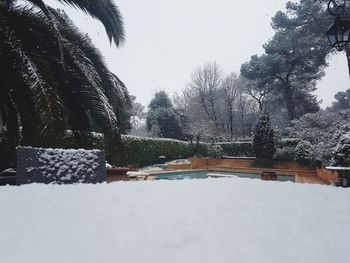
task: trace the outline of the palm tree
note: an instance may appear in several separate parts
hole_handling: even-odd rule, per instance
[[[112,147],[120,140],[119,131],[125,124],[130,101],[126,87],[115,75],[108,70],[100,52],[95,48],[87,35],[81,34],[65,14],[44,5],[41,1],[28,1],[40,7],[14,5],[14,1],[0,1],[0,120],[8,135],[9,144],[13,147],[20,143],[34,146],[55,147],[60,146],[64,133],[67,129],[71,129],[82,147],[93,127],[99,127]],[[108,36],[118,45],[123,40],[123,28],[119,13],[111,1],[65,1],[61,0],[71,5],[78,7],[104,22]],[[64,67],[62,67],[62,58],[64,58]],[[110,8],[104,12],[106,6]]]
[[[101,21],[105,27],[108,36],[110,41],[114,41],[117,46],[124,40],[124,28],[121,15],[117,7],[112,0],[56,0],[62,3],[67,4],[73,7],[78,8],[87,13],[93,17]],[[37,7],[52,21],[53,19],[53,15],[49,7],[41,0],[25,0],[28,2]],[[0,0],[1,2],[9,7],[14,6],[18,4],[18,0]]]

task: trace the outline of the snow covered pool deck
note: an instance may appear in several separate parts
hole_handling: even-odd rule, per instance
[[[219,173],[236,174],[234,173],[240,174],[255,175],[255,179],[261,176],[262,171],[274,171],[270,169],[218,169],[214,170],[202,169],[185,169],[187,170],[183,170],[153,171],[147,171],[150,175],[147,180],[154,180],[158,177],[170,175],[178,173],[186,173],[207,172],[212,174]],[[302,173],[296,174],[296,171],[278,170],[274,170],[278,176],[285,177],[294,177],[293,181],[296,183],[301,183],[314,184],[327,185],[328,183],[324,180],[314,174],[306,173]],[[216,176],[211,176],[214,177]],[[231,177],[233,176],[228,176]],[[245,176],[248,177],[250,176]]]
[[[29,185],[18,187],[5,186],[0,188],[0,262],[12,263],[71,262],[97,263],[134,262],[150,263],[161,262],[221,263],[244,262],[290,263],[303,262],[312,263],[349,262],[348,250],[350,242],[350,189],[301,184],[269,182],[236,178],[228,179],[183,180],[179,181],[128,182],[94,185]]]

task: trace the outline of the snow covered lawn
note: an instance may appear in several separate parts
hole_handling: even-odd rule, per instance
[[[292,263],[301,262],[350,262],[350,190],[325,186],[305,185],[235,178],[178,181],[128,182],[97,185],[30,185],[19,187],[0,187],[0,262],[13,263],[29,262],[38,263],[79,263],[138,262],[142,263],[195,262],[201,263],[240,262]]]

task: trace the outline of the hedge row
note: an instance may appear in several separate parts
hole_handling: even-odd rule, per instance
[[[222,147],[223,151],[225,156],[244,157],[254,157],[255,155],[253,149],[252,142],[250,141],[239,141],[235,142],[225,142],[215,144]]]
[[[187,158],[192,155],[192,151],[187,142],[180,141],[176,140],[167,139],[149,138],[145,138],[130,136],[123,136],[122,139],[125,147],[125,151],[126,163],[130,165],[137,166],[142,166],[148,164],[156,163],[159,159],[160,156],[164,156],[166,160],[170,160],[182,158]]]
[[[133,136],[123,135],[122,139],[124,147],[115,151],[109,157],[107,153],[107,160],[113,160],[113,164],[122,166],[129,165],[140,167],[158,162],[160,156],[164,156],[166,160],[172,160],[182,158],[187,158],[192,156],[220,158],[223,156],[250,157],[254,156],[251,143],[250,141],[211,144],[204,143],[196,144],[172,139],[154,138],[146,138]],[[87,149],[106,149],[103,136],[100,134],[96,133],[88,139],[88,145]],[[62,142],[62,148],[71,148],[75,149],[80,148],[72,133],[68,131],[65,136]],[[8,147],[0,147],[4,149]]]
[[[223,155],[223,151],[221,147],[217,145],[205,144],[207,143],[193,144],[186,142],[172,139],[154,138],[149,138],[130,136],[122,136],[122,138],[125,148],[126,163],[130,165],[139,166],[155,163],[158,161],[160,156],[164,156],[166,160],[170,160],[186,158],[194,156],[206,157],[221,158]]]
[[[141,167],[150,164],[158,163],[160,156],[164,156],[166,160],[171,160],[190,157],[196,155],[196,156],[221,158],[223,156],[223,152],[220,146],[203,143],[199,144],[191,144],[188,142],[172,139],[156,138],[149,138],[125,135],[122,136],[123,147],[118,151],[117,149],[118,156],[109,156],[107,153],[107,160],[113,160],[113,164],[122,166],[129,165],[137,167]],[[89,142],[90,148],[99,149],[105,149],[104,140],[102,134],[94,134],[93,137],[89,138]],[[64,139],[63,148],[77,148],[77,144],[71,134],[68,133]]]

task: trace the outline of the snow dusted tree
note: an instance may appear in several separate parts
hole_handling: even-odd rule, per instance
[[[128,117],[127,111],[130,103],[127,90],[124,85],[113,73],[108,70],[100,52],[96,49],[89,38],[75,27],[65,14],[47,6],[41,1],[23,1],[36,7],[26,6],[15,1],[0,0],[0,57],[1,73],[0,84],[1,88],[0,105],[0,114],[13,148],[20,143],[28,145],[58,147],[66,129],[72,130],[81,146],[85,146],[88,134],[96,127],[103,132],[111,147],[115,147],[115,143],[119,141],[119,134]],[[64,2],[81,9],[102,21],[106,28],[108,36],[118,45],[123,38],[123,24],[118,10],[111,1],[72,1],[68,0]]]
[[[350,132],[347,132],[341,136],[338,142],[334,148],[332,153],[333,155],[333,162],[332,164],[336,165],[349,167],[350,165]]]
[[[321,162],[324,164],[329,164],[333,156],[333,149],[338,143],[341,136],[349,131],[349,120],[346,115],[325,111],[318,111],[320,112],[306,114],[299,119],[292,122],[289,131],[289,137],[297,139],[302,142],[306,142],[311,145],[312,151],[309,152],[313,154],[308,159],[317,162]]]
[[[332,103],[332,106],[328,109],[335,112],[350,112],[350,89],[349,89],[343,92],[338,92],[334,97],[336,101]]]
[[[276,111],[275,105],[279,106],[278,110],[286,111],[289,120],[296,119],[306,113],[319,111],[318,101],[312,93],[316,88],[316,82],[324,76],[324,69],[327,65],[326,57],[332,51],[324,34],[333,21],[331,17],[327,14],[325,6],[326,1],[320,0],[301,0],[296,3],[292,2],[288,2],[286,6],[287,12],[278,11],[272,20],[272,26],[275,31],[275,35],[264,45],[265,54],[258,56],[253,56],[251,61],[242,65],[241,74],[245,77],[254,82],[250,89],[250,93],[257,101],[261,108],[267,104],[273,103]],[[271,105],[267,105],[265,109],[271,108]],[[266,91],[274,91],[271,93]]]
[[[131,107],[130,118],[131,130],[127,133],[135,136],[146,137],[150,136],[149,132],[147,131],[146,122],[147,112],[145,111],[145,107],[140,103],[136,101],[136,97],[134,96],[130,96],[131,98]]]
[[[317,49],[312,49],[312,42],[317,41],[307,36],[302,32],[291,29],[287,31],[277,31],[273,38],[264,46],[266,54],[264,61],[265,67],[274,79],[273,83],[274,89],[274,95],[281,96],[282,101],[288,112],[289,119],[292,120],[307,112],[307,109],[297,108],[300,103],[298,98],[302,98],[306,96],[314,101],[311,94],[316,88],[316,81],[320,79],[324,74],[323,68],[327,65],[325,59],[327,53]],[[310,101],[305,101],[302,105]]]
[[[252,56],[250,61],[246,63],[241,66],[241,73],[242,77],[246,78],[247,80],[245,84],[247,92],[257,103],[259,107],[260,112],[264,110],[265,103],[269,96],[273,91],[273,86],[274,78],[269,67],[268,68],[266,60],[268,55],[263,54],[261,57],[256,55]]]
[[[235,108],[236,101],[240,91],[239,91],[241,83],[239,78],[236,73],[232,73],[229,75],[223,80],[222,87],[224,95],[225,111],[227,118],[227,123],[226,127],[229,132],[230,140],[232,140],[234,136],[235,122],[234,124],[235,116]]]
[[[183,131],[181,126],[181,122],[179,114],[174,108],[172,103],[165,91],[161,91],[156,93],[149,105],[149,109],[146,120],[147,130],[153,134],[158,137],[179,139],[183,139]]]
[[[314,149],[312,144],[308,141],[300,141],[296,147],[295,150],[295,159],[298,161],[304,162],[313,163],[316,161],[316,154],[315,149]]]
[[[258,159],[272,159],[273,156],[275,152],[274,137],[274,133],[268,114],[262,113],[260,116],[255,128],[253,142],[253,147],[255,154]]]
[[[329,1],[321,0],[301,0],[299,1],[287,3],[285,12],[280,11],[276,13],[272,20],[273,29],[284,31],[297,30],[306,36],[309,36],[310,41],[302,41],[307,45],[309,45],[311,52],[317,51],[326,54],[334,54],[336,53],[335,49],[331,48],[325,35],[325,33],[334,22],[334,17],[328,13],[326,6]],[[350,74],[350,47],[347,45],[344,54],[347,56],[349,72]],[[345,13],[342,17],[345,19],[350,19],[350,13],[347,8]],[[343,1],[333,1],[338,4]]]
[[[254,100],[251,99],[250,95],[249,95],[245,92],[244,83],[240,90],[239,89],[238,97],[236,103],[236,108],[237,118],[236,122],[237,136],[243,138],[247,137],[251,137],[258,114],[257,106]]]
[[[190,88],[196,92],[199,96],[200,103],[203,109],[204,113],[207,117],[215,126],[217,129],[220,126],[217,106],[217,102],[219,98],[219,91],[221,87],[222,83],[222,71],[220,67],[215,63],[208,63],[202,67],[197,68],[193,73],[189,85]]]
[[[196,141],[198,145],[200,141],[210,141],[214,137],[217,132],[215,132],[215,126],[208,118],[206,114],[203,114],[202,104],[200,102],[198,95],[194,90],[188,88],[182,91],[184,92],[180,96],[176,95],[175,104],[176,109],[180,114],[182,126],[184,132],[184,136],[187,140],[192,141]]]
[[[202,140],[210,142],[219,141],[230,141],[239,137],[244,137],[251,136],[252,128],[255,122],[256,112],[256,103],[252,101],[246,93],[244,81],[236,73],[231,73],[225,76],[222,72],[219,66],[215,63],[209,63],[195,70],[188,85],[179,97],[176,107],[183,113],[184,119],[184,129],[189,139]]]

